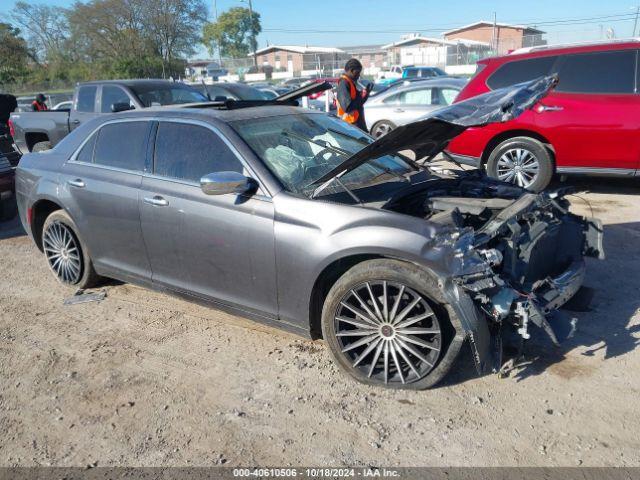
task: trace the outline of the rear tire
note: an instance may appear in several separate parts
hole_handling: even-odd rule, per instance
[[[43,142],[38,142],[32,146],[32,152],[35,153],[44,151],[52,149],[52,145],[50,141],[41,141]]]
[[[62,284],[79,288],[88,288],[97,284],[100,279],[94,269],[86,246],[79,236],[77,227],[66,211],[58,210],[51,213],[45,221],[42,231],[42,246],[50,269],[54,275]]]
[[[343,371],[362,383],[399,389],[422,390],[435,385],[448,373],[463,344],[463,335],[458,335],[448,316],[447,308],[433,299],[442,297],[437,282],[428,272],[414,265],[392,259],[377,259],[363,262],[351,268],[333,285],[325,300],[322,315],[322,332],[334,358]],[[366,319],[349,309],[354,306]]]
[[[543,143],[530,137],[521,136],[508,139],[496,146],[489,156],[486,165],[486,172],[490,177],[520,186],[532,192],[541,192],[548,186],[551,181],[554,171],[554,164],[549,151]]]
[[[370,132],[373,137],[377,139],[387,134],[398,127],[392,122],[387,120],[382,120],[375,123],[372,127]]]

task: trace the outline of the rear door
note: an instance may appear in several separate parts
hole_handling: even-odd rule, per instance
[[[567,55],[561,58],[555,68],[559,76],[559,84],[533,111],[531,117],[538,129],[551,143],[555,150],[559,171],[589,168],[610,168],[636,170],[640,159],[640,97],[636,89],[637,50],[627,50],[595,52]]]
[[[126,279],[130,277],[150,280],[150,269],[142,237],[138,199],[143,173],[146,165],[147,147],[152,122],[143,120],[117,121],[105,124],[87,139],[81,148],[61,170],[60,184],[71,201],[67,202],[69,211],[87,245],[96,268],[100,272],[114,273],[117,277]]]
[[[274,212],[272,200],[260,191],[252,194],[240,195],[232,194],[213,196],[204,194],[199,186],[200,179],[207,174],[224,171],[235,171],[259,180],[247,167],[233,148],[215,128],[201,122],[172,120],[159,122],[156,133],[153,174],[144,176],[140,206],[142,227],[155,283],[229,305],[264,313],[273,318],[277,317],[277,301],[275,277],[274,229]]]
[[[82,123],[95,117],[97,109],[98,85],[80,85],[77,89],[69,118],[69,126],[72,131]]]

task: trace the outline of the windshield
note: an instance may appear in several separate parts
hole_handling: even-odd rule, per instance
[[[271,171],[282,183],[288,191],[309,196],[318,186],[311,184],[365,146],[374,140],[357,128],[336,118],[321,114],[302,114],[260,118],[231,122],[232,127],[256,153]],[[342,184],[348,188],[359,188],[388,180],[415,171],[413,167],[399,156],[386,155],[366,163],[344,175],[340,179]],[[324,189],[322,195],[342,191],[342,186],[336,182]]]
[[[204,95],[192,88],[178,83],[172,84],[162,84],[153,83],[149,84],[131,85],[130,88],[138,98],[142,104],[146,107],[193,103],[205,102],[209,101]]]

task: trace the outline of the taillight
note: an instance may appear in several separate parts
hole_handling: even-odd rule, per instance
[[[33,214],[32,209],[30,206],[27,210],[27,225],[30,226],[31,226],[32,222],[32,216]]]
[[[15,131],[13,123],[11,119],[10,120],[9,118],[8,123],[10,134],[12,138],[15,137]]]

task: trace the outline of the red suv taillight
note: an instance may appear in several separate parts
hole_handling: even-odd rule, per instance
[[[13,123],[9,118],[8,123],[10,134],[12,138],[15,137],[15,131]]]

